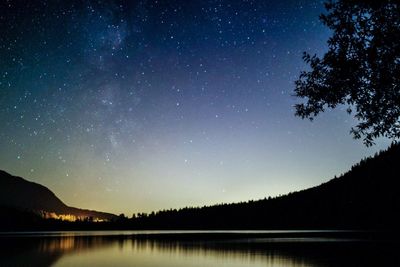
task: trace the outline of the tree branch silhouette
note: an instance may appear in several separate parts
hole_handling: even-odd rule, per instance
[[[331,0],[324,3],[328,13],[320,15],[321,22],[333,31],[328,41],[328,51],[321,57],[304,53],[303,59],[310,67],[310,71],[303,71],[295,83],[295,96],[303,98],[304,102],[295,105],[297,116],[311,120],[320,113],[328,109],[333,109],[340,105],[347,105],[347,112],[355,117],[359,122],[350,132],[356,140],[362,138],[365,145],[369,146],[374,144],[375,139],[382,136],[394,139],[400,138],[400,91],[399,87],[400,75],[400,1],[394,0],[373,1],[369,0]]]

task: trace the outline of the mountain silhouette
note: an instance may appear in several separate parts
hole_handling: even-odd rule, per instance
[[[361,161],[344,174],[318,186],[276,197],[230,204],[222,204],[194,208],[190,207],[179,209],[164,210],[148,214],[140,213],[128,218],[123,215],[117,216],[112,214],[80,209],[67,206],[46,187],[0,171],[0,205],[2,209],[0,223],[4,220],[6,227],[13,228],[14,223],[6,220],[13,217],[26,222],[20,228],[29,228],[29,223],[33,222],[39,225],[46,225],[41,229],[57,229],[58,224],[45,224],[49,221],[31,217],[33,214],[25,211],[44,211],[59,214],[71,214],[77,217],[88,217],[105,219],[111,222],[100,224],[92,224],[88,220],[84,229],[134,229],[218,229],[222,230],[237,229],[349,229],[383,230],[396,229],[400,223],[400,219],[397,213],[400,209],[399,167],[400,159],[400,144],[393,143],[389,148]],[[63,226],[79,229],[80,224],[69,224]]]
[[[81,219],[88,218],[102,220],[110,220],[117,217],[114,214],[70,207],[63,203],[53,192],[43,185],[28,181],[20,177],[13,176],[4,171],[0,171],[0,207],[22,211],[31,211],[39,214],[56,217],[61,215],[68,216],[73,216]]]

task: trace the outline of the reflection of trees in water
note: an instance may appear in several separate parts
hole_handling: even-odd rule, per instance
[[[236,260],[240,263],[247,262],[261,262],[266,266],[322,266],[317,264],[305,255],[296,255],[279,250],[268,248],[270,249],[257,248],[248,246],[251,241],[246,242],[230,243],[233,241],[204,241],[200,242],[192,241],[150,240],[152,239],[143,240],[131,239],[131,245],[132,249],[139,253],[142,251],[148,251],[156,254],[179,254],[186,257],[207,258],[219,259],[217,262],[223,262],[226,260],[231,262]]]
[[[101,237],[78,237],[74,236],[58,237],[24,237],[21,236],[17,237],[0,237],[0,266],[25,266],[29,263],[29,266],[51,266],[65,254],[86,251],[88,251],[92,249],[104,247],[112,244],[113,243]]]
[[[379,242],[356,241],[352,242],[293,242],[289,241],[285,242],[272,242],[254,239],[220,240],[199,241],[161,240],[150,239],[131,239],[131,245],[132,249],[138,252],[143,251],[150,251],[155,253],[153,254],[162,253],[169,254],[176,253],[188,256],[211,257],[222,259],[237,259],[241,262],[261,262],[267,266],[346,266],[399,266],[400,261],[397,258],[393,243]]]
[[[394,249],[381,243],[370,242],[267,242],[254,239],[204,240],[175,239],[171,238],[165,239],[161,238],[126,236],[66,236],[64,237],[0,237],[0,266],[19,266],[28,264],[32,266],[50,266],[56,263],[62,256],[82,252],[91,252],[100,248],[117,247],[122,251],[127,249],[135,252],[135,254],[146,253],[154,254],[154,257],[162,257],[166,255],[175,255],[179,257],[212,258],[221,261],[227,260],[231,262],[236,259],[240,262],[263,262],[267,266],[363,266],[380,265],[393,266],[395,255]],[[114,249],[109,253],[116,253]]]
[[[382,237],[377,237],[376,241],[365,239],[367,237],[363,233],[357,238],[346,238],[343,236],[336,238],[332,236],[324,238],[311,237],[301,238],[276,239],[270,238],[234,238],[221,235],[222,239],[213,239],[210,235],[203,239],[199,236],[195,235],[179,235],[166,237],[162,234],[157,236],[138,236],[130,238],[125,238],[120,243],[120,247],[124,246],[133,250],[138,253],[145,251],[154,253],[155,257],[161,253],[166,254],[176,254],[188,257],[193,256],[218,258],[222,260],[227,259],[237,259],[243,262],[263,262],[267,266],[387,266],[400,266],[400,262],[397,256],[397,251],[395,250],[394,241],[383,241],[388,236]]]

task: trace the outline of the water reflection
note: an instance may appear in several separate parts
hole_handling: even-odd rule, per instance
[[[287,266],[400,266],[392,243],[354,240],[343,241],[313,238],[295,241],[288,239],[277,240],[252,238],[218,239],[163,238],[159,236],[126,236],[122,235],[92,236],[69,235],[65,236],[21,236],[0,237],[0,266],[145,266],[149,267],[210,266],[272,266],[276,267]]]

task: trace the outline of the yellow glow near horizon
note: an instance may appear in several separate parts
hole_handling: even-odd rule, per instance
[[[41,216],[46,219],[54,219],[58,220],[74,222],[80,220],[82,221],[87,219],[90,217],[86,216],[76,216],[72,214],[58,214],[54,212],[51,212],[41,211]],[[94,222],[102,222],[106,221],[106,220],[98,218],[93,218],[93,219],[89,221]]]

